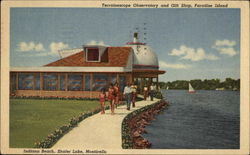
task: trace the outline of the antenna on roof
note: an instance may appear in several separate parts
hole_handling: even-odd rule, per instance
[[[146,42],[147,38],[147,26],[146,28],[147,24],[145,21],[143,24],[143,32],[144,30],[143,35],[143,40],[146,44],[147,40]]]

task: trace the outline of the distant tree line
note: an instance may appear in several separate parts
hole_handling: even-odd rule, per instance
[[[183,80],[178,80],[170,82],[159,82],[159,85],[161,89],[188,89],[188,84],[191,83],[192,87],[196,90],[214,90],[218,89],[221,90],[240,90],[240,79],[235,80],[235,79],[230,78],[226,78],[225,81],[220,81],[220,79],[207,79],[203,80],[199,79],[189,80],[191,81]]]

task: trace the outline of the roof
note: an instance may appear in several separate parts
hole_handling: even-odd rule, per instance
[[[153,69],[142,70],[134,69],[133,72],[136,73],[152,73],[163,74],[167,71],[161,70],[151,70]]]
[[[10,72],[63,72],[67,73],[68,72],[73,73],[73,72],[77,73],[88,72],[88,73],[93,72],[108,73],[113,72],[111,73],[116,73],[123,72],[121,73],[127,72],[131,72],[132,70],[131,68],[121,67],[64,67],[58,66],[52,67],[54,66],[51,66],[47,67],[12,67],[10,68]]]
[[[131,47],[107,47],[107,49],[106,49],[101,57],[101,62],[86,62],[84,51],[79,52],[75,54],[69,56],[56,61],[48,64],[44,66],[50,67],[51,66],[62,66],[60,67],[67,66],[71,66],[84,67],[82,66],[91,67],[126,67],[128,62],[129,56],[131,51]]]

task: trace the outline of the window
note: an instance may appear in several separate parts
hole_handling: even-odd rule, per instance
[[[99,52],[98,48],[87,48],[87,61],[99,61]]]
[[[110,83],[115,84],[117,81],[117,77],[116,79],[117,76],[113,74],[111,74],[110,77]]]
[[[32,73],[22,73],[18,74],[18,89],[23,90],[32,90],[34,87],[34,74]]]
[[[35,74],[35,90],[40,90],[40,74]]]
[[[106,88],[108,84],[108,76],[104,74],[94,74],[93,77],[93,81],[92,85],[93,91],[101,91],[102,88]]]
[[[44,74],[43,79],[44,77],[43,89],[46,90],[57,90],[58,86],[58,78],[57,74]]]
[[[61,74],[63,75],[60,75],[60,90],[64,91],[66,86],[65,83],[66,85],[65,80],[65,74]]]
[[[16,89],[16,73],[11,73],[10,80],[10,87],[11,91],[17,90]]]
[[[70,74],[72,75],[68,75],[68,90],[78,91],[82,90],[82,85],[83,77],[82,75],[74,74]]]
[[[119,76],[119,80],[120,90],[123,91],[126,85],[127,79],[126,81],[126,76]]]
[[[85,75],[85,91],[90,91],[91,89],[90,77],[89,73],[88,75]]]

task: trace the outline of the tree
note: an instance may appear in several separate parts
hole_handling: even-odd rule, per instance
[[[178,80],[170,82],[159,82],[159,86],[160,84],[161,88],[166,89],[167,87],[170,89],[188,89],[188,83],[192,83],[190,84],[195,88],[193,89],[200,90],[200,89],[207,90],[214,90],[217,88],[223,88],[227,90],[240,90],[240,79],[235,80],[231,78],[226,78],[226,80],[222,82],[218,78],[216,79],[204,79],[203,81],[200,79],[196,79],[188,81],[186,80]]]

